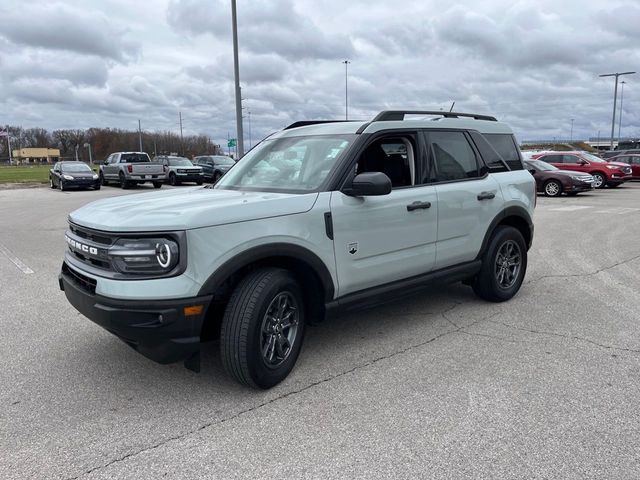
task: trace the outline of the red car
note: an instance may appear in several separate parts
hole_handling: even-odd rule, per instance
[[[625,182],[632,179],[632,171],[630,165],[626,163],[614,162],[608,162],[600,158],[586,152],[576,151],[567,151],[565,152],[549,152],[533,155],[532,158],[544,161],[563,170],[569,170],[590,173],[594,178],[594,188],[616,187]]]
[[[632,170],[632,180],[640,180],[640,154],[627,154],[625,155],[619,155],[607,160],[613,162],[618,162],[625,163],[630,165]]]

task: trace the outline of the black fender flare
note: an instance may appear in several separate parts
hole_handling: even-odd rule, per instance
[[[486,232],[479,252],[476,259],[481,259],[487,247],[495,228],[502,222],[510,217],[516,217],[524,221],[528,227],[530,232],[529,238],[524,240],[527,242],[527,250],[531,247],[534,231],[534,227],[532,219],[528,211],[524,207],[518,206],[510,206],[501,211],[491,222]]]
[[[204,283],[197,296],[214,294],[219,287],[235,272],[253,263],[273,257],[286,257],[301,262],[309,266],[315,273],[323,286],[325,294],[324,303],[333,300],[335,289],[334,282],[326,265],[317,255],[306,248],[297,245],[285,243],[272,243],[251,248],[240,253],[228,260],[213,272]]]

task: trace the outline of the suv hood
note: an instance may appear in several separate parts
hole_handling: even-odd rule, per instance
[[[590,176],[590,174],[585,172],[576,171],[568,170],[554,170],[549,172],[549,173],[565,175],[576,177]]]
[[[139,232],[184,230],[307,212],[312,208],[319,193],[297,194],[240,191],[195,187],[177,189],[169,191],[129,195],[95,201],[73,212],[68,216],[71,222],[94,229],[107,231],[124,232],[134,231]]]

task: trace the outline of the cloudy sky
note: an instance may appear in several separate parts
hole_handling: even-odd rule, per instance
[[[640,3],[636,0],[495,0],[454,2],[450,0],[238,0],[241,86],[246,110],[251,112],[251,134],[253,142],[297,119],[344,118],[344,59],[349,59],[349,117],[367,120],[383,108],[448,109],[454,100],[456,111],[492,114],[511,124],[521,140],[569,138],[572,117],[574,138],[610,135],[614,80],[598,78],[601,73],[640,70]],[[220,144],[235,130],[230,0],[5,0],[0,3],[0,124],[62,128],[117,127],[134,130],[140,118],[144,130],[179,130],[178,113],[182,111],[185,133],[204,133]],[[640,74],[626,78],[621,134],[640,137]],[[245,119],[245,142],[249,141],[249,118]]]

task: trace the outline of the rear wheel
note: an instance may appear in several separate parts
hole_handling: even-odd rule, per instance
[[[504,225],[497,227],[482,258],[482,266],[472,285],[474,292],[480,297],[488,301],[501,302],[512,298],[520,288],[526,272],[527,262],[527,251],[524,239],[519,230],[510,226]]]
[[[595,172],[592,175],[594,179],[594,183],[593,184],[594,188],[598,189],[599,188],[604,188],[606,185],[606,179],[603,173]]]
[[[559,181],[554,180],[550,180],[545,183],[544,188],[544,192],[546,196],[556,197],[562,195],[562,186]]]
[[[220,342],[222,362],[227,373],[241,383],[254,388],[270,388],[282,381],[294,367],[302,345],[305,323],[305,311],[302,290],[292,274],[287,270],[276,268],[265,268],[249,273],[236,287],[228,303],[223,317]]]

